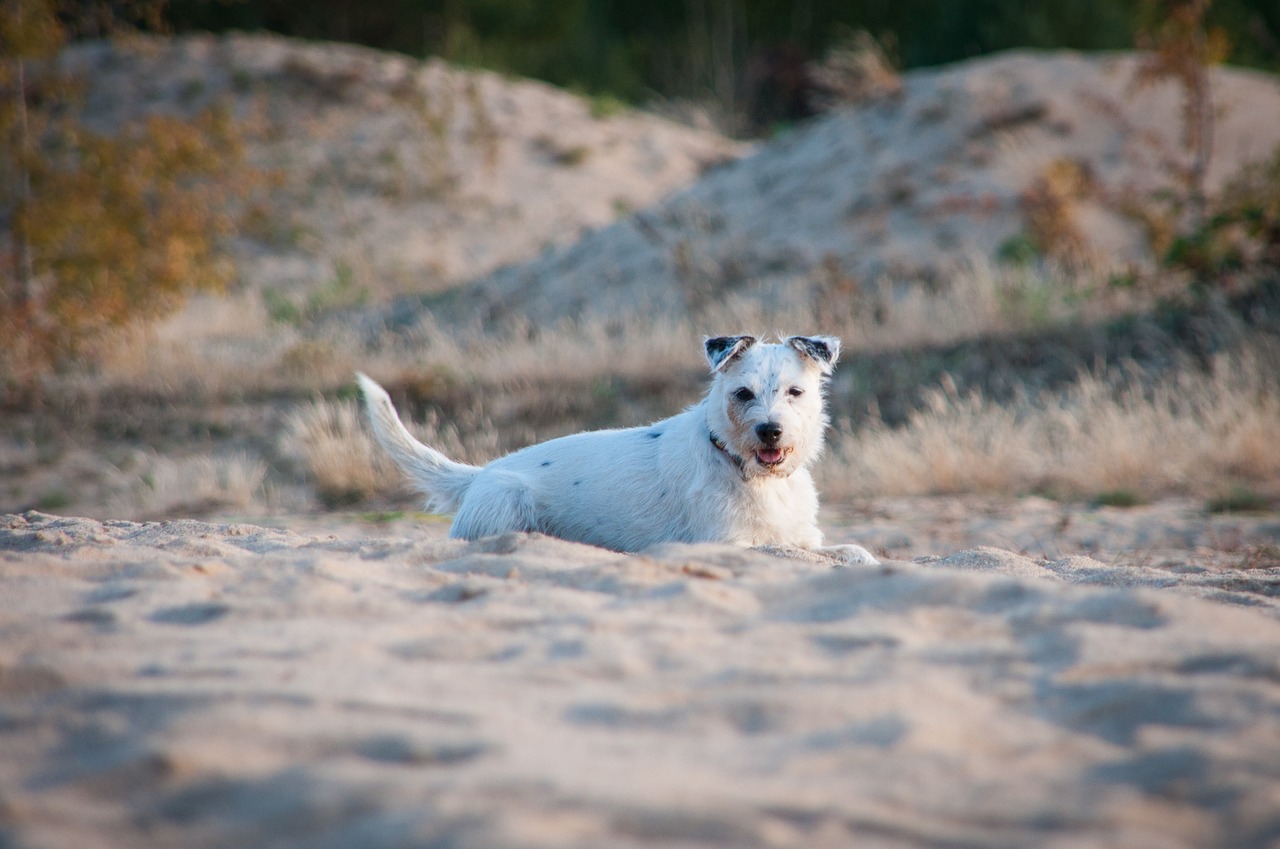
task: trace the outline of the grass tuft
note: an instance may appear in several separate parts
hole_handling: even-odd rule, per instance
[[[1140,506],[1148,501],[1139,492],[1128,488],[1123,488],[1101,492],[1095,495],[1091,502],[1094,506],[1105,507],[1130,508]]]
[[[1216,514],[1231,513],[1264,512],[1270,508],[1270,501],[1267,497],[1248,487],[1240,486],[1235,486],[1226,492],[1210,498],[1206,505],[1206,511]]]
[[[281,447],[283,454],[299,466],[314,488],[321,503],[331,509],[359,504],[395,480],[395,473],[364,427],[359,407],[355,403],[318,400],[295,409],[286,419]]]

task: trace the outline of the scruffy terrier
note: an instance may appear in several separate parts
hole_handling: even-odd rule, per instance
[[[877,563],[871,554],[856,544],[826,547],[817,524],[818,497],[809,469],[821,451],[825,429],[824,388],[841,351],[838,338],[793,336],[780,343],[765,343],[752,336],[725,336],[704,341],[713,380],[705,399],[683,412],[649,426],[578,433],[530,446],[479,467],[457,463],[415,439],[402,424],[386,392],[366,375],[357,375],[375,438],[437,512],[456,512],[449,536],[470,539],[511,532],[537,532],[620,551],[638,551],[662,542],[719,542],[755,547],[809,549],[848,563]]]

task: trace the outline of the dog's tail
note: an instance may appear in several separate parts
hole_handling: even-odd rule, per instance
[[[414,438],[402,423],[389,396],[381,386],[362,373],[357,373],[356,377],[363,395],[367,416],[377,441],[416,488],[428,496],[429,509],[441,512],[456,512],[467,489],[480,471],[478,467],[455,462]]]

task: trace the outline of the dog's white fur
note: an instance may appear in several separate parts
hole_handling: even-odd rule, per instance
[[[524,448],[481,467],[457,463],[412,437],[400,420],[385,390],[363,374],[357,375],[373,432],[395,463],[428,498],[431,510],[456,513],[449,535],[469,539],[511,532],[533,531],[622,551],[637,551],[662,542],[722,542],[746,546],[793,547],[818,550],[848,562],[877,563],[871,554],[855,544],[821,549],[823,538],[817,524],[818,497],[808,468],[820,453],[827,423],[822,390],[838,358],[841,342],[833,337],[791,337],[781,343],[765,344],[750,336],[708,338],[704,346],[714,379],[704,400],[679,414],[646,427],[578,433]]]

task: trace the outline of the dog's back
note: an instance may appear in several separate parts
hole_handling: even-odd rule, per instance
[[[664,541],[702,541],[716,539],[725,520],[717,513],[724,506],[714,499],[696,500],[690,492],[718,470],[700,467],[717,458],[697,455],[698,448],[713,450],[704,438],[699,440],[699,417],[690,411],[643,427],[577,433],[530,446],[486,465],[476,487],[488,487],[491,478],[501,482],[502,495],[464,504],[455,527],[461,536],[492,525],[494,501],[505,502],[503,510],[528,509],[528,522],[524,529],[622,551],[636,551]]]

